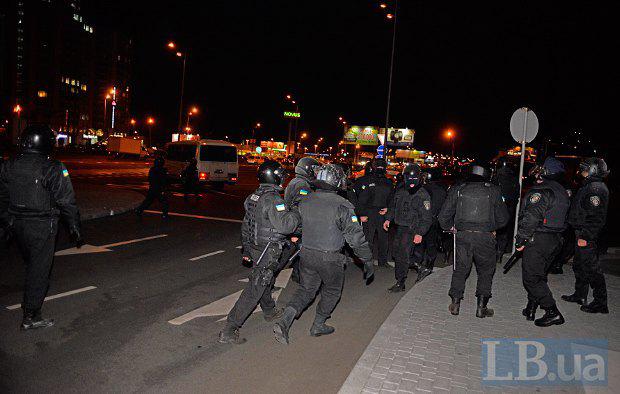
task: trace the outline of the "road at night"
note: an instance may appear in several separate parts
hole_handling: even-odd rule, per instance
[[[86,245],[74,255],[66,234],[61,233],[48,296],[59,296],[44,304],[44,313],[57,320],[52,329],[23,332],[19,330],[23,269],[14,249],[9,253],[8,262],[0,267],[0,328],[3,333],[0,343],[0,354],[4,360],[0,378],[2,391],[86,391],[90,392],[176,390],[180,391],[243,392],[251,385],[254,392],[305,391],[304,387],[316,392],[336,392],[379,327],[400,297],[386,292],[393,279],[393,270],[379,270],[375,282],[367,288],[363,283],[361,270],[354,265],[348,267],[343,298],[331,321],[337,328],[336,335],[312,339],[308,334],[315,306],[293,325],[291,346],[284,347],[273,340],[270,325],[258,313],[249,318],[241,333],[249,340],[242,346],[221,345],[216,340],[225,315],[243,287],[249,271],[240,264],[239,233],[243,199],[255,186],[254,167],[241,167],[239,185],[219,191],[206,190],[201,200],[184,202],[182,195],[171,191],[171,218],[165,222],[156,214],[146,212],[141,220],[131,213],[84,222]],[[120,187],[144,191],[148,163],[141,162],[116,162],[90,158],[65,160],[75,183],[107,184],[110,190]],[[284,271],[278,283],[281,290],[280,300],[288,301],[297,285],[287,279],[290,272]]]

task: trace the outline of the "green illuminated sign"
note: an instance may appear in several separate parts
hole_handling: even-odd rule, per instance
[[[284,113],[284,117],[287,118],[300,118],[301,116],[300,112],[295,112],[285,111]]]

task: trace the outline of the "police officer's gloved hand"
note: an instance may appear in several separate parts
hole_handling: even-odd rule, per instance
[[[73,226],[70,230],[70,234],[75,244],[78,249],[82,247],[84,245],[84,241],[81,234],[80,230],[78,226]]]
[[[374,275],[375,269],[372,260],[364,262],[364,280],[366,281],[366,285],[368,285],[372,283],[374,279]]]

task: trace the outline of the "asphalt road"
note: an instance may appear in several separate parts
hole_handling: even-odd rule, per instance
[[[48,296],[60,296],[45,303],[44,314],[57,319],[54,328],[25,332],[19,331],[23,267],[15,248],[0,254],[0,392],[151,392],[155,391],[228,392],[336,392],[379,327],[400,297],[385,291],[393,281],[393,270],[379,270],[375,282],[368,287],[363,284],[361,270],[353,264],[348,265],[343,297],[331,320],[337,329],[334,335],[318,338],[309,337],[308,332],[314,313],[314,305],[293,325],[291,346],[281,346],[272,339],[271,327],[258,312],[249,318],[241,332],[249,341],[240,346],[218,344],[216,339],[224,318],[250,271],[240,265],[239,232],[243,198],[256,186],[255,167],[241,167],[239,185],[219,191],[206,189],[200,200],[184,202],[181,194],[171,193],[171,212],[189,216],[173,215],[165,222],[157,214],[147,213],[141,219],[129,214],[89,221],[83,225],[87,244],[78,254],[65,254],[56,258]],[[148,163],[71,158],[66,161],[74,182],[95,183],[144,191]],[[288,300],[297,286],[282,273],[279,282],[281,288],[280,301]],[[60,233],[57,250],[61,251],[71,247],[65,233]],[[205,317],[186,316],[202,307]]]

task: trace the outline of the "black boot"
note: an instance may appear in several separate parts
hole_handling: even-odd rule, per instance
[[[310,330],[310,335],[315,337],[332,334],[335,330],[335,328],[331,326],[325,324],[326,318],[317,315],[312,326]]]
[[[397,283],[388,289],[388,291],[392,293],[396,293],[405,291],[405,283],[403,282],[397,282]]]
[[[527,321],[534,321],[535,319],[536,311],[538,307],[538,305],[535,301],[529,300],[528,301],[527,306],[522,311],[523,316],[525,316]]]
[[[581,310],[588,313],[597,313],[608,314],[609,312],[608,308],[606,303],[603,303],[596,300],[594,300],[589,304],[581,306]]]
[[[580,305],[586,305],[587,301],[587,297],[580,297],[578,294],[574,293],[570,295],[563,295],[562,294],[561,299],[568,302],[576,303]]]
[[[295,317],[297,313],[295,309],[289,306],[285,308],[285,309],[281,318],[274,324],[273,328],[274,336],[277,342],[288,345],[289,343],[289,330]]]
[[[274,307],[273,309],[269,310],[264,310],[263,313],[264,320],[268,322],[271,322],[281,317],[282,317],[284,311],[282,308]]]
[[[490,308],[487,307],[487,304],[490,298],[489,296],[478,296],[477,299],[477,304],[476,317],[480,318],[491,317],[494,315],[494,310]]]
[[[419,271],[415,283],[419,283],[420,282],[428,276],[433,273],[433,272],[432,268],[428,268],[426,267]]]
[[[228,344],[242,344],[246,342],[246,338],[239,338],[239,328],[228,322],[227,321],[225,327],[220,331],[219,336],[218,342]]]
[[[449,306],[449,310],[452,315],[459,315],[460,307],[460,298],[458,298],[451,296],[451,300],[452,300],[451,304]]]
[[[33,329],[50,327],[54,325],[54,319],[46,319],[42,318],[40,310],[35,311],[29,310],[25,310],[24,313],[22,322],[21,327],[22,330],[28,330]]]
[[[547,327],[553,325],[559,325],[564,324],[565,320],[555,304],[551,307],[545,308],[545,313],[542,317],[535,320],[535,325],[541,327]]]

